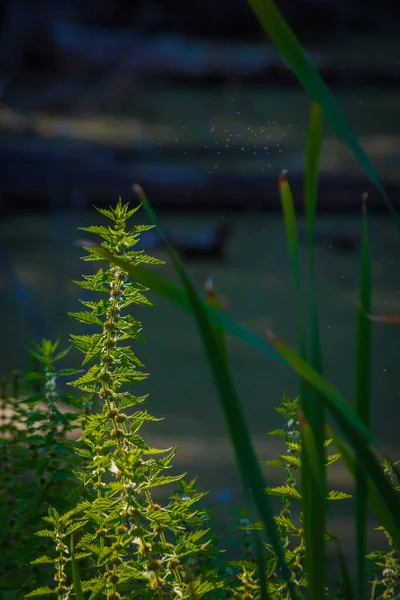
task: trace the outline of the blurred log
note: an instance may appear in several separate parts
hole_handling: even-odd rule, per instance
[[[297,81],[286,64],[271,45],[189,38],[171,34],[162,34],[155,36],[143,36],[136,31],[108,28],[104,29],[84,27],[72,22],[60,21],[52,26],[52,43],[65,58],[78,64],[81,70],[97,68],[123,70],[131,74],[149,78],[165,79],[179,83],[208,82],[220,83],[234,77],[242,82],[263,83],[275,82],[297,84]],[[396,83],[392,68],[378,66],[358,65],[354,63],[346,68],[346,78],[354,83]],[[328,82],[340,81],[344,67],[335,56],[310,51],[309,58]]]
[[[25,140],[4,142],[0,146],[0,193],[4,210],[27,210],[49,209],[53,183],[51,176],[57,163],[59,186],[63,188],[62,210],[71,209],[73,203],[85,202],[84,208],[104,203],[108,204],[119,197],[133,201],[132,184],[139,183],[146,191],[154,206],[161,209],[242,211],[253,210],[281,211],[277,183],[278,172],[241,174],[235,168],[235,162],[211,174],[202,167],[179,166],[165,160],[160,164],[151,163],[151,156],[125,164],[113,160],[111,150],[99,150],[87,144],[63,144],[34,139],[29,142]],[[320,177],[318,208],[322,212],[359,212],[361,194],[368,191],[368,211],[386,213],[386,208],[378,193],[363,174],[355,176],[337,173],[322,173]],[[302,162],[299,168],[290,168],[290,180],[295,200],[301,209],[303,193]],[[400,210],[400,181],[383,181],[383,185],[396,206]]]

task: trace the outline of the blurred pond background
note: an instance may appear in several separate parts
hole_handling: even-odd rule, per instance
[[[61,0],[37,5],[27,0],[1,2],[0,137],[0,295],[2,343],[0,375],[7,378],[12,369],[30,367],[27,346],[45,334],[67,346],[69,333],[83,331],[66,313],[77,310],[83,291],[72,282],[94,266],[80,261],[84,236],[77,228],[102,221],[91,206],[106,206],[122,199],[136,204],[131,185],[141,183],[168,231],[197,252],[186,254],[187,267],[200,291],[210,275],[229,313],[262,338],[269,328],[295,347],[297,334],[295,302],[277,188],[278,172],[287,168],[299,208],[302,202],[303,163],[310,101],[262,32],[245,1],[178,0]],[[399,203],[400,163],[400,8],[389,1],[283,0],[277,3],[343,108],[397,208]],[[375,313],[400,313],[399,239],[378,195],[350,155],[326,125],[324,132],[317,232],[317,270],[323,347],[327,378],[351,401],[353,390],[353,360],[359,262],[360,198],[367,191],[370,214]],[[215,505],[221,533],[228,536],[243,499],[225,429],[201,346],[191,318],[150,294],[157,308],[138,311],[148,343],[136,350],[151,374],[142,391],[149,391],[148,411],[166,419],[147,430],[152,446],[179,445],[176,467],[198,477],[199,488],[210,489],[208,503]],[[296,376],[234,340],[228,342],[236,379],[261,461],[273,458],[282,447],[266,433],[282,424],[272,408],[280,403],[282,392],[295,397],[298,387]],[[374,329],[374,432],[395,459],[399,455],[400,381],[398,367],[398,328],[377,324]],[[352,554],[351,503],[338,503],[337,526],[345,545]],[[176,279],[166,254],[148,238],[148,250],[167,262],[158,272]],[[342,466],[332,469],[332,486],[348,490],[349,482]],[[79,365],[80,357],[73,350],[68,359],[70,367]],[[302,253],[305,258],[304,223],[300,218]],[[270,482],[277,482],[277,473],[267,473]],[[375,544],[383,541],[374,533],[370,536]],[[222,223],[228,234],[218,235]]]

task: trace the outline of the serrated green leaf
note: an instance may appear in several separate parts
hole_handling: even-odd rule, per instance
[[[340,460],[341,456],[339,453],[335,453],[337,454],[328,455],[326,458],[326,466],[329,466]]]
[[[281,461],[277,459],[274,459],[266,461],[261,461],[261,464],[272,467],[283,467],[284,465],[285,464]]]
[[[90,392],[94,391],[99,387],[98,382],[99,381],[98,377],[101,367],[97,363],[88,369],[88,371],[84,375],[73,382],[68,382],[68,385],[79,388],[84,391],[90,391]]]
[[[77,312],[69,312],[68,315],[69,316],[81,322],[89,324],[100,325],[100,326],[103,324],[101,320],[94,313],[85,311],[81,311]]]
[[[54,563],[54,559],[48,556],[44,555],[36,559],[29,564],[35,565],[42,564],[52,564]]]
[[[343,492],[332,490],[331,489],[328,493],[328,500],[335,500],[350,499],[352,496],[349,494]]]
[[[274,487],[269,487],[265,488],[265,492],[270,495],[277,496],[290,499],[297,500],[301,499],[301,496],[297,489],[290,487],[286,485]]]
[[[47,587],[41,587],[31,592],[30,592],[23,597],[28,598],[43,596],[48,595],[56,595],[55,591],[52,589],[46,586]]]
[[[289,518],[278,515],[275,518],[276,523],[280,526],[284,527],[288,529],[292,532],[294,533],[298,533],[300,531],[299,530]]]
[[[80,521],[76,521],[68,526],[65,530],[64,535],[67,536],[68,536],[79,529],[80,529],[89,521],[87,520],[82,520]]]
[[[285,436],[288,434],[282,429],[276,429],[269,432],[268,431],[268,435],[273,436]]]
[[[295,456],[291,454],[287,454],[283,455],[279,455],[286,463],[293,467],[300,468],[301,466],[301,460],[299,456]]]
[[[46,537],[50,538],[55,539],[55,534],[53,531],[49,530],[41,530],[37,532],[34,534],[40,537]]]

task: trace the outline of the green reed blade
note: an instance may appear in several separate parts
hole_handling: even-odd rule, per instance
[[[290,580],[290,571],[284,560],[284,553],[275,521],[271,501],[264,491],[265,485],[259,462],[256,455],[240,399],[236,390],[231,371],[225,355],[221,349],[220,342],[215,336],[213,326],[204,307],[204,303],[199,297],[184,266],[162,232],[157,219],[142,189],[136,186],[136,190],[152,223],[157,226],[184,287],[191,304],[193,315],[201,337],[224,415],[232,445],[234,450],[245,493],[250,494],[265,526],[271,543],[277,555],[280,571],[294,597],[296,596],[293,586]],[[261,585],[264,580],[262,573],[260,579]]]
[[[358,454],[360,464],[365,472],[379,489],[386,503],[386,507],[393,518],[396,525],[396,536],[392,536],[400,542],[400,499],[386,479],[378,461],[370,448],[369,443],[377,445],[372,435],[347,403],[343,400],[338,392],[319,374],[307,363],[292,350],[275,336],[270,334],[270,340],[275,348],[288,362],[292,367],[296,371],[321,393],[334,419],[347,438],[352,447]]]
[[[73,536],[71,533],[70,540],[70,549],[71,565],[73,584],[73,588],[75,595],[76,600],[84,600],[80,576],[79,568],[75,557],[74,548],[74,543]]]
[[[291,368],[300,375],[317,390],[334,415],[340,426],[345,432],[353,448],[357,449],[361,442],[363,446],[363,465],[376,482],[381,481],[390,512],[395,515],[399,513],[397,497],[390,496],[393,490],[387,490],[387,482],[383,477],[380,469],[376,470],[377,464],[375,459],[368,447],[364,448],[367,442],[376,443],[372,436],[338,392],[318,373],[305,361],[279,340],[271,334],[270,340],[280,356],[282,356]],[[259,339],[244,328],[236,328],[236,322],[232,319],[223,319],[228,316],[211,309],[204,303],[201,308],[206,307],[210,312],[206,315],[212,323],[217,325],[229,333],[233,332],[237,337],[271,357],[271,352],[265,351],[265,346]],[[119,265],[137,280],[146,285],[154,283],[153,273],[148,269],[141,270],[136,266],[114,256],[99,247],[98,255]],[[164,287],[165,280],[156,278],[155,290],[187,310],[191,310],[183,299],[186,292],[182,290],[178,286]],[[141,280],[138,275],[144,275]]]
[[[322,111],[319,105],[314,103],[311,109],[307,140],[305,163],[304,207],[307,235],[307,241],[309,276],[309,291],[310,303],[309,307],[310,321],[310,364],[321,375],[323,371],[322,356],[316,294],[316,283],[314,259],[315,225],[317,202],[319,168],[322,139]],[[320,520],[316,543],[321,561],[326,562],[326,554],[325,539],[322,533],[326,530],[327,508],[326,500],[327,494],[325,450],[324,442],[325,422],[325,407],[323,399],[315,389],[309,388],[309,402],[312,409],[305,416],[309,420],[315,440],[315,466],[318,472],[319,490],[319,495],[315,501],[317,512]]]
[[[342,589],[343,597],[347,600],[356,600],[356,597],[351,578],[340,542],[339,538],[332,536],[336,546],[336,550],[339,567],[341,575]]]
[[[279,180],[279,189],[286,230],[286,236],[288,243],[289,253],[291,261],[292,273],[295,285],[296,303],[298,311],[299,343],[300,355],[306,358],[306,333],[302,305],[300,271],[299,250],[298,245],[296,219],[293,198],[289,183],[286,176],[286,172],[282,170]]]
[[[304,529],[304,534],[306,545],[306,566],[308,577],[309,598],[319,600],[324,597],[326,576],[326,557],[325,542],[326,520],[326,501],[327,493],[324,479],[321,475],[320,462],[320,453],[312,427],[307,421],[305,417],[300,417],[300,427],[302,444],[301,459],[302,506]],[[313,413],[313,405],[309,406],[309,413]]]
[[[274,334],[269,332],[268,337],[271,344],[278,353],[282,356],[292,369],[307,381],[311,386],[317,390],[324,399],[325,403],[331,411],[342,417],[345,423],[349,425],[353,431],[358,433],[362,440],[366,443],[371,443],[377,446],[377,442],[369,431],[359,419],[353,410],[340,394],[329,383],[324,377],[312,368],[310,364],[303,359],[293,350]]]
[[[348,122],[329,89],[320,76],[317,70],[307,57],[306,53],[286,21],[282,16],[272,0],[249,0],[250,6],[272,42],[276,47],[303,87],[315,102],[319,103],[326,118],[335,132],[354,155],[358,162],[382,196],[395,222],[397,228],[400,233],[400,219],[367,156],[359,143]]]
[[[368,490],[367,499],[370,507],[382,526],[386,529],[391,536],[396,547],[400,549],[400,530],[397,515],[394,516],[389,509],[385,495],[381,487],[368,479]],[[341,455],[343,461],[351,474],[356,478],[357,470],[357,465],[356,460],[339,437],[332,429],[331,427],[327,426],[328,437],[332,439],[338,451]],[[385,478],[386,483],[395,494],[393,489]]]
[[[305,361],[292,350],[271,333],[270,338],[273,348],[268,345],[251,332],[241,325],[234,319],[224,313],[208,307],[206,303],[202,303],[202,307],[211,323],[250,346],[262,352],[268,357],[285,364],[308,381],[322,396],[326,404],[328,403],[344,414],[345,420],[361,431],[365,438],[375,445],[377,444],[370,433],[363,425],[348,404],[338,392],[318,373]],[[135,280],[148,287],[162,297],[166,298],[174,304],[186,311],[191,312],[189,301],[183,288],[158,275],[148,268],[133,264],[108,252],[99,246],[96,250],[97,255],[108,261],[118,265],[123,269]]]
[[[305,361],[272,334],[270,334],[270,341],[281,358],[297,373],[307,380],[320,394],[325,403],[336,416],[342,417],[342,429],[347,426],[351,433],[357,432],[364,444],[367,440],[377,446],[376,442],[371,434],[365,427],[351,408],[338,392],[318,373]],[[107,260],[117,264],[136,280],[152,289],[162,296],[167,298],[174,303],[184,309],[190,311],[190,306],[185,298],[186,292],[165,279],[158,276],[149,269],[134,265],[109,253],[102,248],[97,248],[97,254]],[[228,333],[233,335],[242,341],[259,350],[271,358],[275,358],[275,354],[256,336],[224,314],[211,309],[204,303],[203,309],[209,309],[207,316],[210,322],[216,325]],[[348,438],[353,448],[357,448],[357,443],[350,434]],[[391,498],[390,504],[396,503],[395,508],[400,515],[397,499]],[[396,535],[392,533],[392,537],[396,540]],[[368,462],[365,467],[368,473]],[[393,514],[393,506],[390,509]],[[388,483],[384,479],[384,484]]]
[[[151,269],[142,265],[135,265],[117,256],[114,256],[102,247],[96,247],[96,254],[108,261],[117,264],[127,272],[134,279],[154,292],[161,297],[166,299],[173,304],[183,310],[190,313],[192,312],[191,304],[187,294],[184,288],[159,275]],[[213,307],[208,306],[206,302],[201,301],[203,308],[206,312],[207,316],[211,323],[226,333],[238,339],[253,348],[258,350],[263,353],[268,357],[282,364],[284,363],[283,359],[265,342],[234,319],[225,313]]]
[[[301,459],[302,463],[301,476],[302,498],[302,509],[304,520],[304,531],[306,551],[306,561],[308,577],[308,587],[311,600],[317,600],[324,594],[326,561],[325,560],[325,511],[326,495],[323,496],[319,479],[323,481],[324,467],[324,460],[322,460],[322,472],[320,466],[321,462],[318,457],[321,451],[310,453],[304,443],[302,447]],[[306,331],[302,306],[299,253],[297,234],[296,218],[291,190],[284,171],[280,174],[279,187],[293,276],[295,286],[296,302],[298,310],[299,338],[299,352],[303,359],[307,359]],[[311,422],[315,432],[314,414],[319,408],[316,403],[315,392],[302,377],[300,383],[300,397],[302,409],[307,420]],[[323,457],[323,438],[322,440],[322,455]],[[316,468],[318,475],[314,476]]]
[[[252,531],[254,552],[256,562],[259,572],[260,578],[261,600],[267,600],[268,596],[267,590],[266,579],[265,575],[267,568],[263,546],[258,531]],[[214,325],[211,325],[216,341],[219,346],[221,354],[228,365],[229,365],[229,360],[225,333],[220,329]],[[207,305],[215,309],[220,310],[221,308],[218,298],[216,294],[212,280],[208,279],[205,284],[206,298]]]
[[[361,267],[359,291],[359,305],[357,321],[356,351],[355,364],[355,412],[366,427],[370,428],[371,401],[372,338],[372,324],[366,315],[371,313],[371,261],[368,234],[367,211],[364,203],[362,216],[363,228],[361,254]],[[357,563],[357,596],[361,600],[365,597],[366,566],[367,538],[367,494],[368,490],[367,479],[362,467],[358,463],[356,475],[356,488],[355,495],[356,517]]]
[[[215,292],[212,279],[207,280],[205,285],[206,297],[206,302],[208,306],[212,308],[220,311],[221,307],[218,299]],[[221,354],[223,355],[226,361],[228,361],[227,345],[226,338],[224,331],[213,324],[211,326],[214,332],[215,337],[220,347]]]
[[[305,163],[304,210],[305,214],[307,234],[308,255],[311,280],[313,287],[315,283],[314,270],[314,247],[315,225],[317,201],[320,158],[322,138],[323,114],[321,108],[317,103],[312,103],[307,140]]]

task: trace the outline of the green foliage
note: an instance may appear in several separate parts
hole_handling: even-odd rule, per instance
[[[76,373],[69,370],[58,369],[56,364],[64,358],[69,349],[57,352],[58,342],[43,340],[40,346],[35,344],[31,352],[38,366],[36,370],[21,378],[18,373],[14,373],[10,392],[7,385],[3,385],[0,401],[2,417],[0,428],[0,510],[2,559],[0,563],[0,587],[10,599],[23,597],[23,592],[30,589],[32,580],[39,584],[42,580],[42,572],[37,566],[45,561],[28,566],[37,553],[37,540],[33,537],[50,504],[60,510],[68,510],[73,506],[83,492],[79,483],[73,479],[71,471],[79,462],[73,450],[71,436],[76,428],[76,419],[89,409],[89,402],[83,397],[79,399],[58,392],[58,378]],[[42,553],[47,553],[49,546],[44,539],[39,546]],[[59,402],[69,406],[68,410],[60,410]]]
[[[55,368],[69,350],[58,352],[58,343],[45,340],[30,351],[40,368],[22,379],[24,387],[34,384],[34,392],[23,389],[19,375],[14,373],[10,393],[6,384],[1,387],[2,420],[0,424],[2,460],[0,509],[4,530],[5,557],[1,560],[1,584],[6,600],[50,596],[63,600],[105,598],[109,600],[180,598],[189,600],[229,598],[255,600],[269,597],[278,600],[309,597],[310,589],[303,498],[304,443],[311,444],[313,439],[304,435],[300,400],[284,397],[277,410],[285,422],[269,435],[282,438],[282,452],[261,464],[281,471],[285,478],[275,485],[263,488],[265,497],[280,497],[282,509],[272,517],[289,578],[283,577],[275,544],[260,541],[259,534],[269,530],[264,521],[253,520],[243,509],[237,526],[241,532],[242,559],[233,561],[223,560],[209,512],[200,506],[205,494],[196,490],[196,480],[187,481],[172,470],[176,448],[164,450],[150,447],[140,433],[143,423],[160,421],[142,407],[148,396],[133,394],[133,387],[149,377],[131,345],[143,341],[142,326],[132,313],[136,304],[150,306],[144,285],[128,279],[126,271],[114,262],[80,281],[80,285],[99,295],[98,300],[81,302],[86,310],[70,314],[76,320],[98,330],[89,335],[71,335],[72,344],[83,354],[83,371]],[[103,237],[102,248],[91,247],[85,259],[102,260],[104,250],[128,266],[154,262],[135,248],[142,227],[128,229],[127,220],[136,212],[120,201],[114,210],[100,211],[114,222],[113,227],[85,228]],[[397,549],[389,532],[393,527],[370,480],[372,506],[378,505],[390,549],[368,555],[375,568],[371,598],[388,599],[397,594],[400,572]],[[355,472],[357,464],[332,430],[323,442],[326,469],[343,457],[348,468]],[[326,530],[323,542],[336,542],[345,597],[354,597],[348,571],[338,539]],[[386,461],[382,470],[393,492],[397,491],[397,465]],[[58,377],[78,375],[69,385],[76,391],[68,395],[58,389]],[[175,486],[164,505],[153,500],[154,489]],[[330,489],[325,496],[328,501],[347,500],[350,494]],[[226,363],[229,359],[223,335],[217,338]],[[340,451],[328,453],[333,441]],[[71,439],[78,429],[81,437],[75,442]],[[334,593],[324,586],[326,596]]]
[[[370,259],[365,207],[359,299],[354,411],[323,376],[314,269],[314,235],[323,111],[334,130],[353,153],[386,202],[400,231],[399,217],[336,102],[272,0],[248,0],[259,21],[316,104],[312,108],[306,155],[305,206],[308,248],[310,307],[310,349],[300,298],[300,272],[295,213],[289,183],[282,175],[280,188],[296,290],[299,321],[299,356],[271,332],[268,344],[221,311],[214,301],[202,302],[183,266],[169,247],[182,287],[170,282],[147,267],[161,262],[134,249],[140,234],[153,226],[137,225],[127,229],[127,220],[138,211],[120,203],[114,208],[98,210],[114,224],[81,228],[103,239],[101,246],[87,248],[86,262],[107,259],[110,265],[84,277],[78,284],[101,299],[81,302],[85,309],[71,314],[78,322],[100,329],[97,333],[70,336],[74,346],[83,353],[84,372],[72,383],[76,393],[67,395],[58,387],[58,377],[72,375],[74,371],[56,368],[68,350],[57,352],[58,343],[45,340],[30,351],[39,367],[23,379],[15,372],[10,386],[4,381],[0,387],[0,506],[1,537],[0,590],[5,600],[51,595],[61,600],[104,597],[108,600],[183,598],[289,599],[306,597],[317,600],[331,593],[325,586],[325,541],[335,542],[342,579],[341,597],[356,598],[338,537],[324,531],[330,501],[349,498],[347,493],[326,489],[326,468],[341,459],[356,483],[357,597],[362,600],[366,589],[365,564],[367,502],[378,518],[389,548],[367,555],[374,567],[370,598],[389,600],[399,596],[400,503],[397,465],[387,458],[382,466],[374,452],[378,446],[370,431],[371,299]],[[134,315],[135,305],[152,305],[145,295],[148,287],[194,315],[202,338],[246,491],[254,499],[261,521],[254,521],[243,511],[238,525],[242,533],[243,558],[229,563],[221,560],[208,512],[198,506],[204,495],[195,490],[195,479],[187,484],[182,475],[168,474],[176,451],[150,448],[140,434],[143,423],[159,420],[140,408],[147,397],[132,394],[131,386],[144,382],[148,375],[129,344],[142,341],[141,325]],[[301,406],[285,397],[279,410],[287,424],[270,435],[282,437],[287,450],[263,464],[282,471],[286,478],[280,485],[264,486],[230,369],[225,332],[290,368],[301,377]],[[171,484],[177,487],[164,506],[154,501],[153,489]],[[325,424],[326,407],[351,448]],[[273,515],[269,496],[281,498],[281,512]],[[141,191],[150,220],[158,221]],[[326,456],[325,450],[333,442],[339,452]],[[270,543],[262,543],[259,533],[266,529]],[[82,435],[75,445],[71,439],[78,427]]]
[[[72,343],[84,354],[83,365],[87,367],[83,374],[69,385],[99,401],[99,410],[82,416],[79,421],[82,431],[76,450],[81,466],[74,474],[87,490],[87,499],[81,502],[69,513],[63,515],[50,508],[46,521],[54,527],[40,531],[39,536],[53,540],[56,552],[52,559],[57,585],[52,589],[59,600],[66,600],[71,597],[73,587],[69,567],[67,538],[75,531],[75,558],[84,595],[90,591],[89,598],[105,597],[109,600],[120,598],[129,592],[129,598],[198,598],[218,589],[222,586],[213,569],[203,567],[216,552],[206,525],[208,518],[207,512],[195,507],[204,495],[195,491],[194,482],[185,483],[182,475],[168,475],[176,450],[162,451],[150,448],[139,432],[145,422],[158,420],[146,411],[137,409],[146,399],[123,388],[145,380],[148,374],[142,371],[143,365],[129,345],[130,341],[142,341],[141,324],[132,314],[126,314],[126,308],[133,304],[150,305],[144,294],[146,290],[142,285],[128,281],[126,273],[112,263],[108,269],[99,269],[95,275],[85,276],[80,286],[107,297],[85,304],[87,311],[70,314],[77,320],[100,328],[100,333],[71,336]],[[159,262],[134,249],[143,226],[127,229],[127,221],[138,209],[131,210],[120,201],[114,209],[99,211],[114,222],[112,227],[91,227],[83,229],[103,237],[102,247],[133,264]],[[165,507],[153,501],[152,492],[157,487],[177,484],[180,491],[171,496]],[[89,248],[89,255],[84,259],[97,260],[96,248]]]

